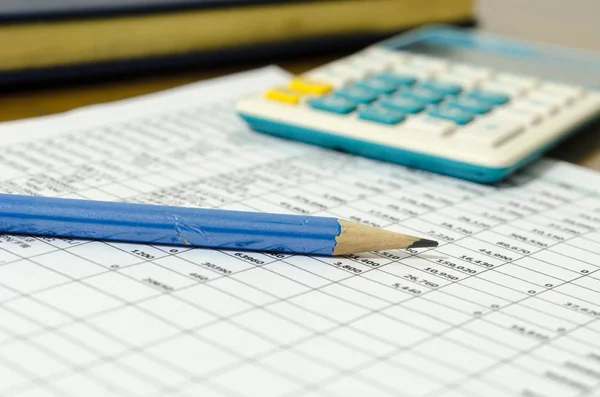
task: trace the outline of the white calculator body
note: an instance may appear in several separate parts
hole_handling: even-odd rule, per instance
[[[291,79],[288,84],[241,100],[237,105],[238,113],[254,130],[277,136],[483,183],[497,182],[524,166],[600,115],[600,56],[560,48],[504,39],[458,28],[435,26],[421,29],[395,37]]]

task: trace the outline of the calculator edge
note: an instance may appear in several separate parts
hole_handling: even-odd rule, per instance
[[[424,170],[436,173],[485,184],[492,184],[502,181],[519,169],[541,157],[547,152],[582,129],[600,118],[598,114],[573,128],[568,132],[541,146],[513,164],[503,167],[489,167],[479,164],[464,162],[443,157],[379,144],[344,136],[336,135],[326,131],[286,123],[254,115],[238,107],[238,115],[255,131],[285,139],[323,147],[362,156],[379,161],[383,161]]]

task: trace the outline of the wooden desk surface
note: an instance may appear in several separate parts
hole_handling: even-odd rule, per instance
[[[88,105],[113,101],[150,93],[206,79],[217,77],[266,65],[256,63],[229,67],[212,70],[163,75],[124,80],[106,81],[54,88],[48,88],[0,94],[0,121],[7,121],[53,114]],[[596,123],[583,131],[579,133],[549,153],[548,156],[574,163],[600,171],[600,123]],[[300,73],[332,60],[327,57],[320,57],[280,63],[281,67],[293,73]]]

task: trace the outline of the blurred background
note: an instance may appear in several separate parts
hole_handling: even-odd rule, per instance
[[[51,114],[90,104],[126,98],[204,79],[275,63],[294,73],[299,73],[357,50],[367,45],[410,29],[432,23],[439,23],[478,28],[521,38],[537,40],[600,51],[599,28],[595,20],[600,10],[599,0],[225,0],[0,0],[0,83],[4,90],[0,97],[0,121]]]

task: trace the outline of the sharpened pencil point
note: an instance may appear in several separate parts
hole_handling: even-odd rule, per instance
[[[408,248],[425,248],[436,247],[440,244],[436,241],[425,239],[420,239],[411,244]]]
[[[337,244],[334,249],[333,254],[334,256],[352,253],[398,249],[435,247],[439,244],[434,241],[420,238],[416,236],[406,235],[400,233],[358,223],[338,219],[341,229],[339,236],[336,239]]]

